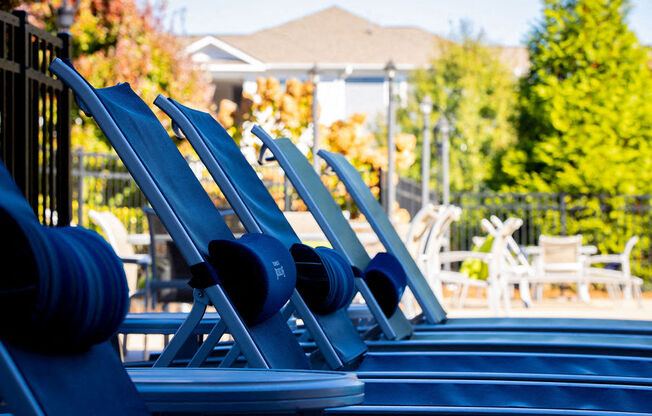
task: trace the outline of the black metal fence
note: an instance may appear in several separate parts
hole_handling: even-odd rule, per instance
[[[68,88],[48,74],[48,66],[55,57],[70,58],[70,34],[53,35],[27,23],[27,13],[17,10],[11,14],[0,11],[0,156],[43,224],[50,225],[68,225],[71,219],[70,190],[70,124],[71,96]]]
[[[512,216],[523,219],[523,226],[513,235],[520,245],[536,245],[540,234],[557,235],[583,234],[584,243],[597,246],[600,251],[614,253],[623,250],[626,240],[635,235],[640,236],[640,241],[634,251],[632,265],[634,274],[652,281],[652,245],[650,229],[652,231],[652,195],[571,195],[563,193],[527,193],[485,192],[483,193],[452,193],[450,203],[463,208],[462,218],[451,226],[451,249],[467,249],[472,246],[471,237],[484,234],[479,223],[482,219],[495,215],[502,219]],[[421,208],[421,191],[418,182],[405,178],[400,179],[397,190],[397,198],[401,206],[409,211],[412,216]],[[433,202],[436,196],[431,193]]]
[[[524,224],[515,234],[516,240],[523,245],[536,245],[540,234],[559,235],[583,234],[585,244],[594,244],[603,252],[617,252],[623,249],[626,240],[634,234],[642,238],[634,252],[633,273],[652,281],[652,245],[650,234],[652,227],[652,195],[633,196],[579,195],[532,193],[523,194],[486,192],[482,193],[452,193],[450,202],[463,208],[462,218],[451,227],[451,249],[469,249],[472,245],[472,237],[483,234],[479,223],[483,219],[495,214],[502,219],[513,216],[523,219]],[[84,153],[76,150],[72,155],[72,190],[74,214],[74,221],[85,226],[92,226],[88,219],[88,209],[110,210],[121,219],[130,233],[141,233],[147,230],[147,222],[141,208],[148,202],[116,154]],[[294,190],[285,180],[282,170],[277,166],[256,167],[261,178],[281,207],[287,204],[288,210],[297,210],[302,205]],[[419,184],[412,180],[401,178],[397,190],[397,198],[402,208],[407,208],[412,216],[421,208],[421,196]],[[190,166],[218,207],[229,207],[224,197],[212,180],[201,163],[190,160]],[[349,201],[342,207],[350,209],[353,204]]]
[[[108,210],[118,217],[130,233],[143,233],[147,231],[147,221],[141,207],[148,205],[147,199],[121,161],[115,153],[88,153],[79,149],[72,152],[72,194],[73,222],[91,228],[96,227],[91,222],[88,215],[89,210],[103,211]],[[298,200],[292,188],[287,186],[281,169],[276,166],[255,167],[265,184],[277,201],[286,201],[289,207]],[[221,209],[228,208],[228,204],[224,196],[210,177],[203,164],[195,160],[189,160],[189,165],[217,207]]]

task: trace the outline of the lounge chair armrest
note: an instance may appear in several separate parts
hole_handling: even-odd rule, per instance
[[[137,255],[123,256],[120,257],[123,263],[130,264],[137,264],[143,266],[147,266],[151,265],[151,256],[146,254],[135,254]]]
[[[467,259],[478,259],[485,262],[488,262],[490,258],[490,254],[481,252],[471,251],[451,251],[439,253],[439,259],[441,263],[450,263],[459,262],[463,261]]]
[[[594,264],[599,263],[597,264],[616,263],[622,263],[623,259],[622,259],[621,255],[613,254],[606,255],[596,255],[586,258],[585,263],[587,265]]]
[[[149,245],[151,241],[150,242],[151,239],[150,234],[146,233],[140,233],[138,234],[129,234],[127,237],[127,242],[133,245]]]
[[[144,289],[140,289],[140,290],[133,291],[129,293],[129,298],[131,299],[135,297],[142,296],[146,295],[145,294],[145,290]]]

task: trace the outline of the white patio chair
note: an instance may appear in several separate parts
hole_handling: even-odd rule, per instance
[[[513,258],[509,252],[508,242],[511,238],[513,242],[512,234],[522,226],[523,222],[521,219],[513,218],[508,218],[500,227],[494,228],[488,220],[482,219],[481,224],[486,232],[491,233],[492,227],[494,240],[492,244],[490,255],[488,259],[488,275],[487,282],[489,286],[487,292],[490,307],[494,313],[498,312],[502,300],[503,307],[505,314],[509,314],[511,305],[511,298],[509,289],[512,282],[516,281],[520,283],[523,279],[527,277],[527,270],[512,262]]]
[[[410,253],[417,262],[420,254],[424,252],[426,242],[434,224],[442,210],[443,207],[432,204],[428,204],[420,209],[412,219],[406,236],[404,242]]]
[[[534,282],[542,284],[549,283],[567,283],[576,284],[578,296],[582,301],[587,302],[591,301],[588,289],[588,285],[584,276],[584,257],[581,252],[583,238],[580,234],[571,236],[553,236],[541,235],[539,238],[539,246],[541,250],[537,263],[537,272],[534,278]]]
[[[488,285],[486,281],[469,278],[466,274],[445,269],[444,265],[475,258],[488,262],[490,254],[471,251],[454,251],[442,252],[448,229],[453,221],[459,220],[461,213],[461,208],[453,206],[441,207],[426,241],[423,251],[417,260],[417,264],[421,267],[435,293],[440,298],[444,297],[442,285],[454,285],[456,289],[453,296],[459,307],[463,307],[469,286],[487,290]]]
[[[641,287],[643,283],[643,279],[631,275],[630,259],[632,250],[639,240],[639,236],[633,236],[628,240],[622,253],[618,254],[605,254],[589,256],[586,260],[584,273],[588,282],[605,284],[611,297],[615,299],[618,293],[623,288],[623,295],[625,300],[631,300],[634,295],[640,306],[641,303]],[[614,270],[595,267],[590,267],[595,264],[619,264],[621,270]]]
[[[421,255],[424,251],[427,239],[440,212],[442,207],[432,204],[428,204],[420,209],[412,219],[406,236],[404,242],[407,249],[418,264]],[[403,306],[406,316],[413,316],[417,315],[417,302],[408,286],[403,295],[401,302]]]
[[[532,304],[530,292],[530,279],[534,277],[536,270],[530,264],[511,234],[505,236],[506,249],[504,254],[507,263],[502,271],[507,285],[519,285],[519,296],[527,308]],[[500,233],[504,226],[503,221],[493,214],[488,222],[485,218],[480,222],[487,233],[495,237]],[[519,220],[521,227],[523,220]],[[511,294],[511,289],[510,291],[505,294]]]
[[[147,254],[135,254],[132,244],[128,241],[128,234],[126,229],[122,222],[113,214],[109,211],[99,212],[91,209],[88,214],[93,223],[99,226],[108,242],[121,259],[123,261],[129,289],[130,297],[144,293],[138,290],[138,272],[139,268],[143,269],[144,273],[149,273],[149,269],[151,265],[151,257]]]

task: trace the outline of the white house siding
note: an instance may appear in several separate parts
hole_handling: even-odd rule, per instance
[[[318,97],[320,108],[320,124],[329,125],[335,121],[340,120],[345,118],[347,114],[346,87],[346,82],[342,79],[330,77],[324,78],[323,76],[318,85]]]
[[[367,114],[367,121],[371,122],[375,121],[379,113],[384,113],[386,107],[385,103],[387,100],[384,85],[384,77],[351,77],[346,80],[345,94],[346,110],[345,116],[348,117],[356,113],[363,113]]]

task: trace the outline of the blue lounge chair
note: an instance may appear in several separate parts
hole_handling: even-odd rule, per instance
[[[130,381],[109,341],[126,312],[128,301],[126,280],[121,262],[105,241],[94,232],[80,228],[63,227],[54,229],[43,227],[4,166],[0,162],[0,222],[4,237],[0,241],[0,258],[3,270],[0,285],[0,396],[4,405],[0,411],[19,415],[56,414],[77,415],[86,414],[109,415],[115,414],[148,415],[147,408]]]
[[[259,234],[236,242],[216,219],[221,218],[183,159],[169,139],[153,114],[126,84],[95,91],[74,71],[55,60],[51,69],[70,86],[80,99],[82,107],[90,111],[140,185],[187,259],[193,267],[197,301],[208,298],[220,313],[222,325],[214,331],[221,333],[226,326],[235,339],[234,351],[240,350],[251,366],[289,365],[302,367],[306,365],[304,353],[291,343],[294,339],[286,336],[283,319],[274,309],[265,310],[266,302],[247,303],[257,296],[254,273],[250,274],[240,268],[257,265],[256,256],[265,256],[279,241]],[[367,393],[372,392],[373,400],[364,402],[369,407],[359,406],[344,409],[352,414],[369,413],[402,413],[405,405],[412,405],[410,412],[446,414],[468,414],[472,411],[493,414],[509,412],[527,414],[536,408],[542,414],[560,413],[565,414],[602,415],[606,411],[642,412],[652,396],[652,388],[631,383],[614,386],[595,383],[572,383],[563,399],[550,405],[545,398],[567,388],[559,383],[481,380],[448,378],[416,379],[412,376],[401,380],[378,374],[366,386]],[[243,258],[234,272],[246,288],[248,297],[242,298],[237,286],[229,288],[229,265],[225,257],[239,255],[231,249],[244,246],[257,248]],[[273,292],[283,288],[274,278],[256,283],[269,283],[268,289]],[[175,336],[169,346],[179,337],[183,343],[184,331],[195,324],[187,321]],[[211,347],[215,342],[212,331],[204,345]],[[279,263],[287,273],[290,266],[279,256]],[[212,267],[217,267],[221,281],[216,280]],[[264,244],[258,246],[245,244],[257,240]],[[209,244],[216,235],[224,240]],[[624,402],[617,400],[624,395],[630,400]],[[564,410],[542,411],[551,407]],[[279,264],[272,264],[277,274]],[[282,256],[280,250],[273,255]],[[226,356],[223,363],[230,361]]]
[[[265,232],[285,242],[288,248],[300,242],[282,214],[227,132],[209,115],[186,107],[171,99],[159,95],[155,103],[172,118],[175,128],[183,131],[224,193],[245,226],[251,232]],[[308,187],[299,182],[298,190],[302,197],[313,200],[306,203],[313,209],[316,201],[320,201],[319,207],[325,206],[332,208],[329,222],[323,219],[321,223],[334,246],[339,248],[355,266],[363,270],[371,261],[315,172],[305,170],[300,174],[288,174],[292,180],[312,182]],[[469,341],[477,346],[484,341],[495,345],[502,341],[510,343],[512,348],[520,342],[525,342],[529,349],[536,348],[536,343],[546,342],[553,349],[598,349],[604,352],[606,348],[620,348],[627,350],[631,348],[630,342],[639,342],[642,349],[648,348],[649,340],[638,336],[617,337],[600,335],[596,336],[570,335],[552,337],[533,334],[499,334],[490,339],[486,333],[472,334]],[[399,309],[395,308],[392,315],[387,318],[362,278],[356,280],[357,288],[363,293],[375,316],[381,325],[387,338],[400,338],[411,334],[411,327]],[[298,165],[305,168],[309,162],[290,144],[285,156],[292,151],[293,163],[282,166],[290,171]],[[425,340],[428,334],[418,333],[414,338],[424,342],[418,347],[426,350]],[[465,334],[456,334],[455,339],[462,343]],[[445,342],[446,336],[437,335],[437,343]],[[264,132],[255,128],[254,133],[265,136]],[[399,298],[395,295],[392,300],[394,307]],[[267,146],[270,141],[268,137],[262,137]]]
[[[172,117],[176,129],[182,130],[204,162],[220,187],[249,231],[270,233],[281,240],[290,248],[300,242],[273,200],[226,131],[209,115],[183,106],[173,100],[159,96],[156,101],[157,105]],[[362,363],[360,369],[387,369],[394,365],[391,369],[430,368],[446,369],[450,371],[488,371],[506,367],[504,363],[509,361],[508,355],[499,355],[505,361],[499,364],[495,361],[498,355],[485,356],[485,360],[475,360],[471,366],[452,364],[464,360],[464,355],[447,355],[443,354],[425,357],[427,354],[402,355],[392,358],[390,353],[382,357],[370,353]],[[565,367],[560,367],[564,359],[558,354],[545,364],[545,358],[537,366],[534,362],[543,358],[532,355],[511,355],[511,369],[516,372],[532,371],[567,371],[584,360],[576,356],[567,356],[568,360]],[[316,340],[318,345],[331,343],[338,344],[338,334],[331,334],[326,324],[322,333],[317,332]],[[593,371],[600,372],[594,365],[601,367],[600,360],[592,356],[590,365],[582,368],[583,374],[589,374]],[[345,356],[326,359],[331,363],[338,360],[346,362]],[[519,365],[526,356],[532,361],[523,366]],[[339,348],[336,344],[335,351],[345,351],[346,347]],[[623,373],[631,374],[628,369]],[[325,356],[329,349],[324,349]],[[327,339],[320,339],[321,335]]]

